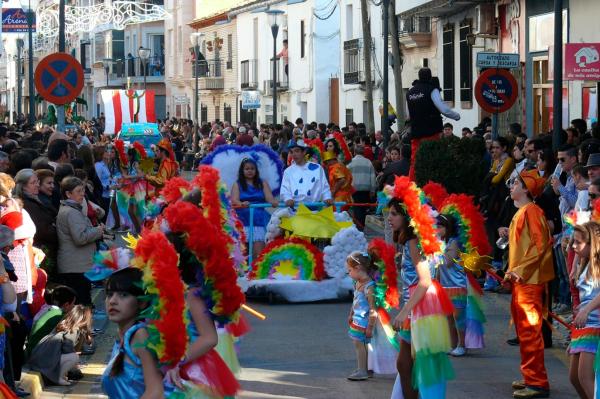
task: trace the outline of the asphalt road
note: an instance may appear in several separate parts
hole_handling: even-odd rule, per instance
[[[240,379],[244,390],[240,398],[329,398],[352,399],[356,398],[389,399],[395,376],[378,376],[365,382],[349,382],[345,378],[355,367],[355,359],[352,344],[346,334],[346,320],[350,302],[310,304],[273,304],[255,302],[249,304],[267,315],[267,320],[261,321],[250,316],[253,331],[242,340],[240,347],[240,359],[243,369]],[[505,341],[513,336],[513,330],[509,323],[509,295],[490,294],[485,297],[487,322],[486,349],[471,352],[468,357],[452,359],[457,378],[449,383],[448,399],[481,398],[512,398],[511,382],[520,377],[518,347],[508,346]],[[546,363],[551,385],[551,397],[555,399],[565,399],[577,397],[568,380],[568,371],[564,346],[558,342],[553,349],[546,350]],[[555,342],[562,341],[561,332],[557,329]]]

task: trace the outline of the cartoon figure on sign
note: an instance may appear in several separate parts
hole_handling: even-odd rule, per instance
[[[598,62],[600,60],[600,56],[597,49],[592,47],[584,47],[575,53],[576,63],[581,67],[585,67],[590,64]]]

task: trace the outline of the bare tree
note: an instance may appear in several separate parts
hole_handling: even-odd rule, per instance
[[[388,19],[390,36],[391,38],[391,47],[393,59],[393,69],[395,92],[395,103],[398,130],[401,130],[404,125],[405,119],[405,98],[403,94],[402,72],[403,68],[403,53],[398,39],[399,37],[399,32],[398,21],[395,14],[395,0],[390,0],[389,5]]]
[[[371,66],[372,40],[370,29],[370,22],[368,12],[368,0],[361,0],[361,15],[363,35],[363,42],[365,70],[365,81],[367,105],[367,121],[365,121],[366,125],[367,133],[371,133],[375,131],[373,100],[373,84]]]

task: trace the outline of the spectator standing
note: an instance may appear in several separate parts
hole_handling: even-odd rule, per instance
[[[61,184],[61,191],[64,199],[61,204],[57,218],[57,228],[59,244],[58,259],[58,269],[59,277],[63,284],[73,289],[77,293],[78,303],[91,304],[90,290],[91,286],[90,281],[84,276],[84,272],[88,271],[92,265],[92,260],[96,247],[96,241],[102,237],[104,230],[104,226],[93,227],[89,218],[82,213],[82,206],[85,196],[84,182],[75,177],[67,177]]]
[[[246,127],[242,126],[238,129],[239,134],[236,140],[236,144],[242,146],[251,146],[255,143],[254,142],[253,138],[248,134]]]
[[[447,138],[453,137],[454,136],[453,129],[453,125],[450,123],[445,123],[443,126],[443,128],[442,137]]]
[[[35,250],[43,258],[41,265],[50,277],[50,281],[55,281],[56,267],[56,262],[58,247],[58,241],[56,227],[56,212],[54,208],[50,206],[45,206],[38,197],[40,186],[40,182],[36,173],[31,169],[23,169],[16,174],[15,179],[15,194],[16,198],[20,199],[24,208],[30,216],[35,226],[35,234],[33,237],[33,246],[37,249]]]
[[[352,175],[353,186],[355,190],[354,194],[352,195],[354,203],[370,203],[374,198],[376,190],[376,179],[375,170],[371,161],[364,156],[365,148],[362,144],[357,144],[354,149],[355,155],[348,167]],[[363,227],[366,219],[367,208],[363,207],[354,207],[353,211],[355,217]]]
[[[408,176],[410,169],[410,147],[407,145],[403,145],[400,149],[393,146],[390,150],[390,162],[387,163],[380,177],[379,178],[378,191],[382,191],[385,185],[394,185],[395,177],[398,176]]]

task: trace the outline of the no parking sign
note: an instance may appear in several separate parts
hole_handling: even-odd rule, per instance
[[[41,60],[35,71],[35,86],[40,96],[49,102],[58,105],[63,105],[72,102],[80,94],[84,84],[84,73],[81,64],[73,57],[65,53],[54,53]]]
[[[518,92],[518,88],[516,80],[508,70],[504,69],[486,69],[479,77],[475,86],[475,96],[478,103],[485,111],[492,113],[501,113],[506,111],[513,106],[517,98]]]

